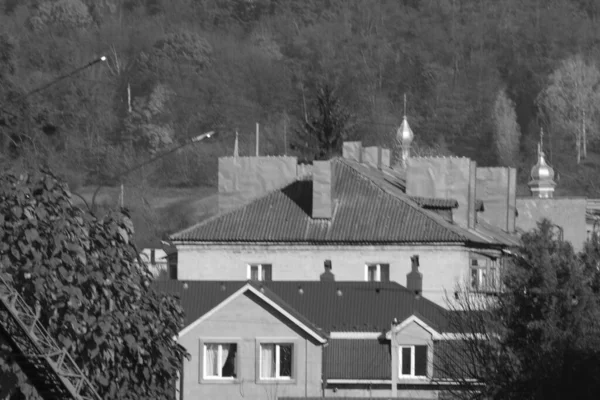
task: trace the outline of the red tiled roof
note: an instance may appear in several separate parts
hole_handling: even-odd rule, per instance
[[[338,158],[332,160],[333,189],[335,204],[334,217],[329,221],[311,219],[312,205],[312,181],[297,181],[231,212],[217,216],[170,236],[173,241],[210,242],[287,242],[320,243],[462,243],[479,239],[467,231],[446,221],[436,214],[421,208],[398,188],[388,182],[378,181],[369,174],[369,168]]]
[[[415,314],[440,332],[448,331],[448,322],[445,315],[447,311],[438,305],[422,297],[416,298],[413,292],[394,282],[385,283],[376,282],[270,281],[253,284],[266,287],[266,293],[272,293],[274,300],[288,309],[293,309],[318,329],[328,332],[383,332],[388,330],[394,317],[401,321]],[[247,281],[184,281],[169,280],[153,282],[158,291],[178,294],[185,313],[184,326],[189,325],[244,286]]]

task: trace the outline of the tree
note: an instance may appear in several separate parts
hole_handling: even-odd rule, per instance
[[[343,141],[347,139],[352,130],[353,124],[352,120],[353,116],[336,94],[334,89],[326,83],[317,90],[314,103],[309,113],[305,108],[305,117],[304,122],[300,128],[296,131],[297,136],[296,143],[292,143],[292,148],[300,150],[303,154],[311,158],[318,159],[327,159],[333,155],[341,153]]]
[[[581,257],[574,253],[570,243],[558,239],[555,225],[546,220],[538,224],[538,228],[522,236],[522,245],[504,271],[502,291],[493,299],[464,294],[452,307],[453,323],[455,330],[465,335],[466,340],[455,343],[452,350],[462,358],[458,363],[457,358],[447,357],[440,363],[443,370],[463,379],[474,379],[484,384],[469,392],[462,392],[464,398],[520,399],[558,399],[568,397],[575,393],[582,399],[594,399],[600,397],[600,382],[597,377],[600,372],[600,310],[598,297],[593,290]]]
[[[539,94],[538,101],[550,121],[567,134],[575,137],[577,163],[587,156],[587,135],[591,127],[593,132],[598,132],[596,128],[598,121],[598,110],[597,103],[600,99],[600,72],[594,63],[587,63],[582,56],[578,55],[563,61],[558,69],[550,75],[548,86]]]
[[[87,5],[80,0],[58,0],[54,1],[43,1],[37,8],[35,15],[31,18],[30,22],[34,30],[41,30],[49,25],[53,25],[68,29],[84,27],[90,24],[92,21]]]
[[[137,146],[149,151],[152,154],[172,143],[174,134],[172,126],[167,122],[165,122],[166,104],[169,100],[170,95],[172,94],[168,87],[161,85],[157,85],[148,97],[134,99],[132,110],[125,119],[125,128],[129,137],[134,143],[143,146]]]
[[[502,164],[506,166],[516,166],[518,157],[521,132],[518,124],[516,120],[515,105],[513,101],[508,98],[505,89],[501,89],[497,94],[492,114],[494,126],[494,142],[498,156]]]
[[[17,176],[5,173],[0,179],[0,272],[9,276],[15,287],[33,309],[37,305],[41,311],[40,321],[61,346],[68,351],[104,398],[125,399],[153,398],[160,399],[170,398],[174,390],[173,384],[185,353],[173,338],[183,326],[183,311],[173,297],[157,293],[151,286],[151,274],[145,264],[139,262],[137,250],[132,243],[133,227],[126,211],[109,213],[99,220],[72,205],[69,191],[66,185],[49,172],[34,172]],[[10,365],[2,364],[3,373],[9,372]]]

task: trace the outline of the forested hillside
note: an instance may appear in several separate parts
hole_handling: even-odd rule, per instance
[[[401,122],[406,94],[406,112],[421,150],[472,157],[481,165],[508,165],[520,167],[520,179],[523,184],[533,162],[541,126],[545,132],[545,147],[550,161],[560,174],[559,188],[577,194],[600,195],[597,175],[600,33],[600,2],[593,0],[355,0],[0,0],[0,149],[4,169],[44,163],[67,177],[72,187],[102,183],[115,184],[114,174],[205,131],[218,130],[218,138],[186,147],[129,177],[138,184],[159,187],[211,185],[216,181],[216,157],[232,153],[235,130],[239,130],[241,155],[253,153],[255,124],[260,124],[262,154],[295,154],[308,159],[327,156],[340,150],[340,139],[361,139],[365,144],[393,146],[395,130]],[[76,71],[104,54],[107,60]],[[68,77],[43,90],[34,91],[64,75]]]

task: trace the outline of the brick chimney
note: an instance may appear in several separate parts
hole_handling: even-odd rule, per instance
[[[411,258],[411,272],[407,274],[407,289],[418,294],[422,293],[423,278],[422,273],[418,271],[419,265],[419,256],[414,254]]]
[[[333,212],[332,179],[332,169],[330,161],[313,161],[313,169],[312,173],[313,177],[312,217],[314,219],[331,219]]]
[[[332,268],[331,260],[325,260],[324,263],[324,271],[320,276],[320,281],[335,281],[335,277],[333,273],[331,272]]]

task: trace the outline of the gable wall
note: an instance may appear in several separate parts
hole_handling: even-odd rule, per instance
[[[253,294],[243,294],[227,304],[180,338],[179,343],[184,346],[191,355],[191,360],[186,360],[184,368],[184,399],[274,399],[278,396],[321,396],[321,346],[308,338],[306,334],[287,322],[284,318]],[[294,342],[294,382],[277,384],[257,382],[257,339],[267,339],[274,338]],[[218,339],[227,338],[238,343],[238,378],[236,382],[200,383],[202,356],[201,341]]]
[[[227,245],[220,246],[178,245],[178,280],[247,280],[247,264],[252,263],[271,263],[273,280],[319,280],[320,275],[324,270],[324,260],[331,260],[335,279],[341,281],[365,281],[365,263],[390,263],[390,280],[406,286],[406,276],[411,270],[411,256],[418,254],[420,261],[420,270],[423,274],[423,284],[424,296],[442,306],[447,307],[445,289],[451,297],[457,283],[463,283],[468,276],[469,260],[469,253],[466,248],[459,246],[316,246],[299,245],[295,246],[272,245]]]

